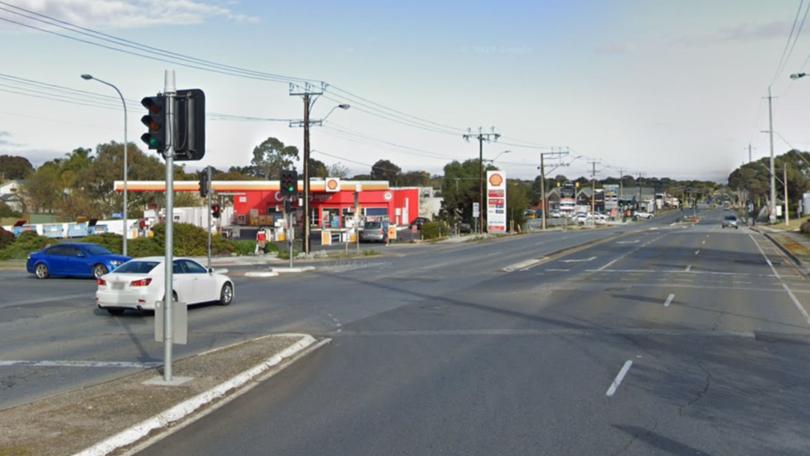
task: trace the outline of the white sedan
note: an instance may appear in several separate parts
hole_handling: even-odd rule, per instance
[[[140,310],[154,310],[155,302],[163,299],[165,291],[164,257],[146,257],[131,260],[118,267],[112,272],[104,275],[97,280],[98,287],[96,295],[97,306],[115,315],[121,314],[127,309]],[[231,304],[235,291],[233,281],[222,272],[210,271],[192,259],[178,258],[173,261],[173,295],[176,301],[187,305],[209,302],[218,302],[222,305]]]

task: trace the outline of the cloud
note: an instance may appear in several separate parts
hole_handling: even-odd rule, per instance
[[[11,134],[7,131],[0,131],[0,147],[5,146],[17,146],[21,145],[14,142],[10,140]]]
[[[235,12],[229,7],[197,0],[22,0],[15,3],[19,7],[86,27],[125,28],[140,28],[167,25],[189,25],[200,24],[215,18],[222,18],[237,22],[254,23],[259,21],[258,17]],[[14,20],[26,20],[15,16]],[[14,15],[3,12],[6,17]]]
[[[785,39],[790,29],[790,23],[779,21],[757,24],[746,23],[738,25],[734,27],[725,28],[713,33],[681,37],[674,42],[677,44],[692,46],[698,46],[716,44],[727,42],[747,42],[777,39]]]

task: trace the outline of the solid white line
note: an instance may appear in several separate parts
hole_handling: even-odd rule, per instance
[[[695,251],[694,254],[694,255],[698,255],[700,253],[700,249],[699,249]]]
[[[545,271],[550,272],[569,272],[570,270],[571,269],[557,268],[547,268],[549,269],[545,269]]]
[[[778,273],[771,262],[765,254],[763,250],[752,234],[749,233],[749,235],[756,246],[765,259],[767,263],[776,277],[781,283],[784,289],[787,293],[796,307],[803,316],[808,325],[810,325],[810,315],[802,305],[796,297],[792,291],[787,285],[782,278]]]
[[[627,360],[624,364],[622,368],[606,392],[606,396],[610,397],[613,396],[616,391],[620,385],[625,376],[629,370],[633,363],[632,360]]]
[[[580,258],[572,259],[562,260],[562,262],[567,263],[572,263],[589,262],[594,260],[598,257],[594,256],[592,256],[588,258]]]
[[[692,267],[692,265],[690,264],[685,268],[684,272],[690,272]]]
[[[675,296],[673,293],[669,294],[664,304],[665,307],[668,307],[672,302]]]
[[[31,360],[0,360],[0,367],[26,366],[29,367],[66,367],[89,368],[149,368],[161,366],[162,362],[137,362],[115,361],[60,360],[41,360],[37,361]]]
[[[601,271],[609,267],[622,258],[623,257],[618,257],[599,268],[598,267],[597,271]]]

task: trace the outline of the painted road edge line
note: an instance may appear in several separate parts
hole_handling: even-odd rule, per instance
[[[806,323],[810,326],[810,315],[804,308],[800,302],[778,273],[772,263],[768,258],[761,247],[752,234],[749,233],[749,235],[759,251],[762,255],[776,277],[780,282],[782,286],[796,307],[805,319]]]
[[[612,397],[620,385],[633,363],[633,360],[627,360],[606,392],[606,396]]]
[[[668,307],[672,302],[675,296],[673,293],[670,293],[666,299],[664,305],[666,307]]]
[[[186,417],[199,408],[223,396],[229,391],[240,387],[279,364],[285,359],[293,356],[316,342],[313,336],[306,334],[299,334],[301,339],[274,355],[253,367],[208,390],[182,402],[111,437],[95,444],[75,454],[74,456],[104,456],[120,448],[133,444],[147,435],[154,430],[165,427]]]
[[[276,277],[280,274],[278,272],[262,271],[251,271],[244,273],[244,277],[266,278],[272,277]]]

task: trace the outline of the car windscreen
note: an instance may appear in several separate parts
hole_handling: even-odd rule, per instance
[[[378,222],[367,222],[364,227],[364,228],[369,229],[376,229],[381,228],[381,224]]]
[[[118,267],[115,271],[117,273],[148,273],[160,263],[156,261],[130,261]]]
[[[732,221],[737,219],[736,216],[732,215],[729,215],[725,217],[725,220],[729,220]]]
[[[85,251],[91,255],[96,256],[105,255],[109,255],[112,253],[105,248],[97,245],[86,245],[82,247]]]

